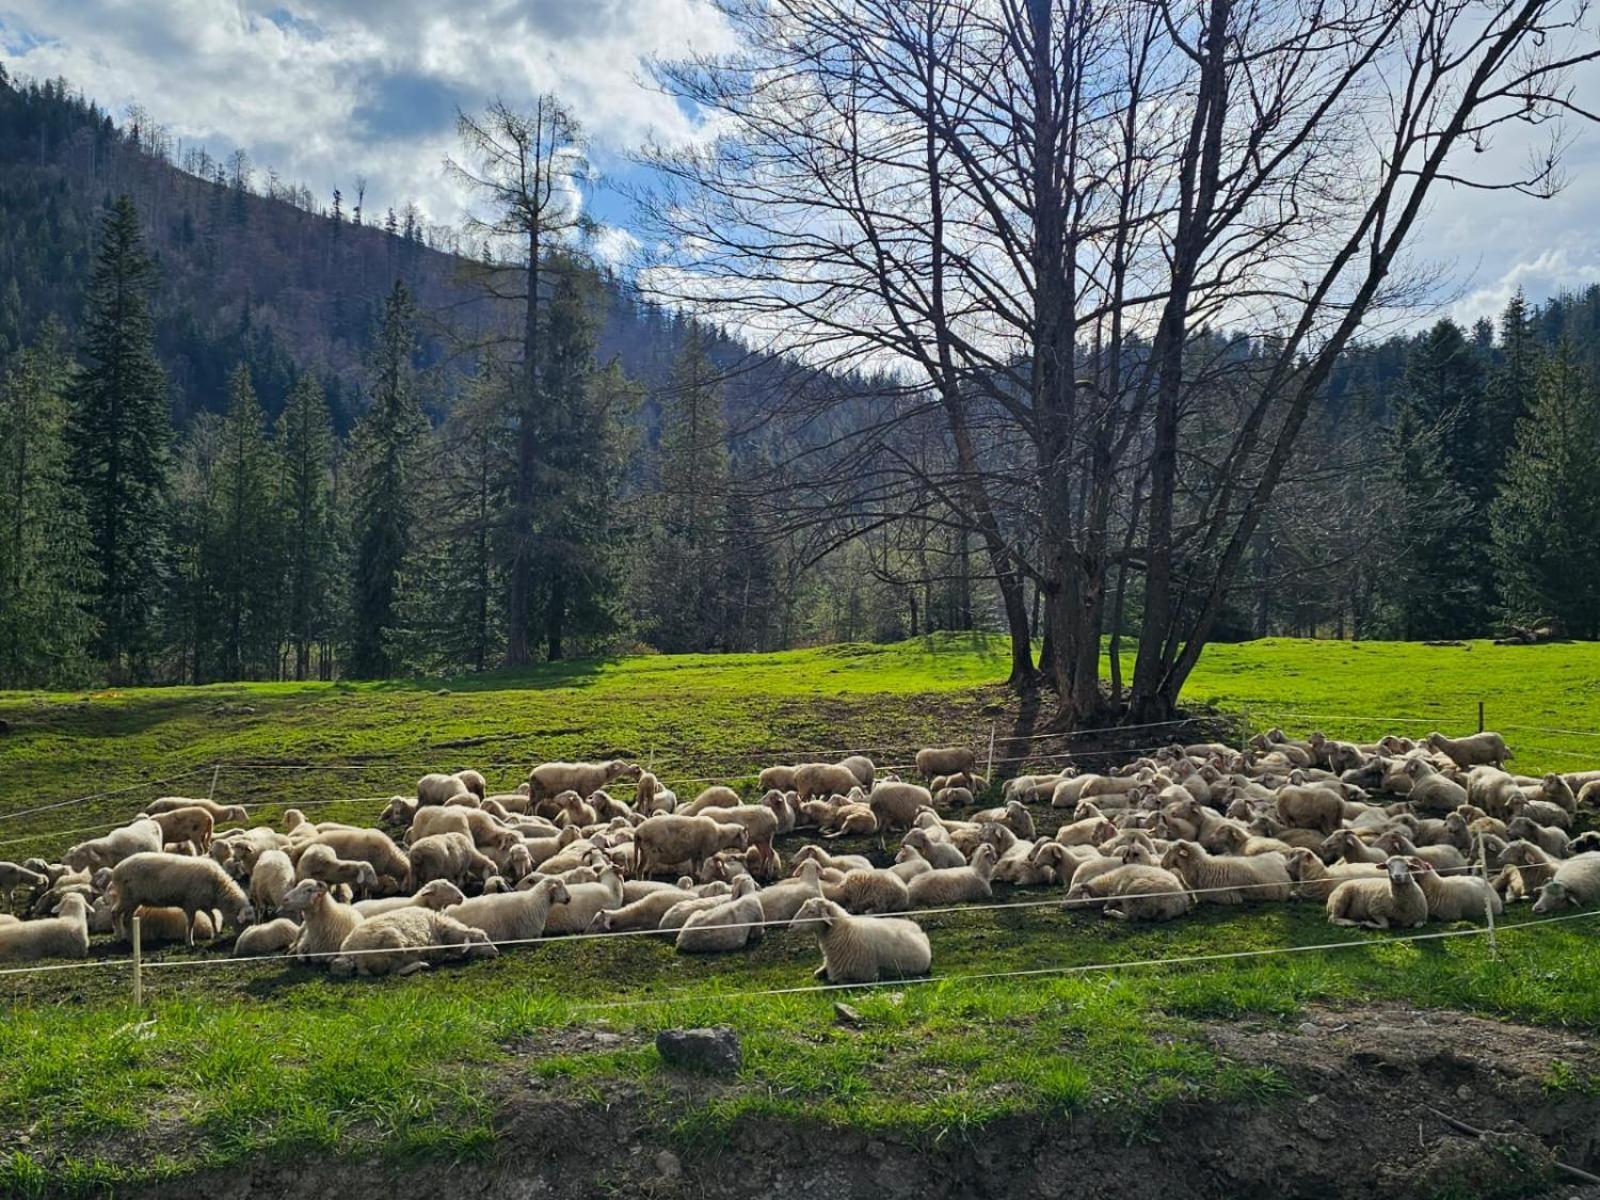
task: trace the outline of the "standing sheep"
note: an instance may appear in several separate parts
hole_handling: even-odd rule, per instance
[[[245,893],[220,865],[208,858],[193,858],[144,851],[120,862],[113,870],[108,892],[114,897],[113,925],[119,934],[125,933],[125,919],[142,905],[182,908],[187,922],[186,945],[193,947],[196,913],[220,911],[226,924],[236,928],[252,924],[255,914]]]
[[[464,833],[452,832],[422,838],[411,847],[409,886],[415,888],[437,879],[445,879],[463,888],[471,880],[482,882],[498,872],[493,861],[475,849],[471,838]]]
[[[331,896],[328,885],[316,880],[307,880],[295,885],[283,898],[281,904],[282,912],[302,916],[303,926],[291,951],[299,958],[319,965],[336,955],[346,938],[363,923],[363,915],[354,907],[340,903]]]
[[[626,779],[637,781],[643,772],[637,765],[614,759],[595,764],[558,762],[543,763],[530,770],[528,780],[531,798],[536,802],[548,799],[563,791],[571,790],[585,796],[602,789],[615,780]]]
[[[1443,754],[1458,766],[1464,769],[1479,765],[1499,766],[1514,757],[1502,736],[1495,732],[1483,732],[1459,739],[1451,739],[1438,732],[1428,734],[1425,742],[1430,748]]]
[[[918,772],[930,779],[937,775],[968,774],[975,775],[975,754],[970,748],[960,747],[943,748],[925,748],[916,752],[915,763]]]
[[[931,948],[928,937],[913,920],[892,918],[861,918],[850,915],[835,902],[814,897],[803,904],[795,915],[795,924],[811,926],[824,959],[813,975],[834,984],[865,984],[878,982],[884,978],[927,974],[931,967]]]
[[[796,768],[794,772],[794,789],[800,804],[815,797],[826,799],[833,795],[845,795],[860,784],[854,772],[843,766],[819,763],[807,763]]]
[[[80,843],[70,848],[63,857],[63,864],[74,870],[92,870],[103,867],[114,867],[127,858],[139,853],[160,852],[164,844],[161,828],[153,819],[141,818],[102,837]]]
[[[638,857],[637,872],[641,878],[687,863],[696,875],[707,860],[724,848],[746,849],[749,844],[749,834],[744,825],[720,824],[706,816],[684,816],[676,814],[659,814],[645,820],[635,830],[635,846]]]
[[[296,882],[296,869],[287,854],[279,850],[268,850],[256,855],[249,876],[249,896],[258,913],[264,916],[269,913],[275,914],[280,910],[284,898]]]

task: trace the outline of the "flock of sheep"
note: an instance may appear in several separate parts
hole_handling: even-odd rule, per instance
[[[1432,921],[1480,920],[1511,902],[1533,900],[1536,913],[1600,903],[1600,832],[1572,833],[1577,813],[1600,800],[1600,770],[1520,778],[1502,769],[1512,756],[1498,733],[1354,744],[1315,734],[1300,742],[1272,729],[1238,752],[1223,744],[1172,745],[1106,774],[1066,771],[1007,779],[996,806],[972,812],[988,789],[968,749],[923,749],[915,760],[926,787],[878,770],[866,756],[763,769],[754,804],[720,784],[683,803],[650,772],[623,761],[539,764],[515,792],[491,794],[478,771],[424,775],[414,795],[393,797],[375,829],[284,814],[281,829],[248,825],[244,808],[184,797],[161,798],[123,828],[71,847],[58,862],[0,863],[0,890],[25,916],[0,915],[0,959],[87,958],[91,933],[129,934],[128,918],[138,916],[143,943],[212,941],[237,928],[234,956],[286,955],[346,975],[408,974],[441,960],[495,956],[506,945],[581,933],[661,932],[683,953],[732,952],[793,923],[813,932],[823,955],[817,978],[858,984],[930,970],[930,940],[913,920],[890,916],[989,900],[993,885],[1064,888],[1065,905],[1128,921],[1170,920],[1202,904],[1320,900],[1334,924],[1410,929]],[[881,862],[897,837],[892,866],[809,842],[780,857],[779,840],[810,829],[826,840],[848,835],[876,837]],[[1041,834],[1045,806],[1068,817],[1052,834]]]

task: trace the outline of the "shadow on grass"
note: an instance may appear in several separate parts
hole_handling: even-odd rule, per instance
[[[336,690],[384,692],[436,692],[442,689],[462,693],[496,691],[541,690],[582,687],[593,684],[605,670],[623,661],[623,656],[615,655],[598,658],[566,660],[523,668],[490,670],[482,673],[447,677],[419,677],[334,685]]]

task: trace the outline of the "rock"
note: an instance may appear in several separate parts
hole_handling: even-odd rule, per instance
[[[715,1074],[736,1075],[742,1064],[742,1052],[739,1036],[730,1027],[717,1027],[685,1030],[662,1030],[656,1036],[656,1047],[659,1055],[669,1066]]]
[[[864,1024],[865,1020],[860,1012],[851,1006],[842,1002],[835,1002],[834,1007],[835,1019],[838,1024],[860,1027]]]
[[[613,1046],[620,1045],[624,1039],[619,1034],[601,1031],[593,1033],[592,1040],[598,1046]]]
[[[676,1179],[682,1175],[682,1167],[679,1158],[669,1150],[663,1150],[655,1156],[654,1163],[657,1172],[663,1179]]]

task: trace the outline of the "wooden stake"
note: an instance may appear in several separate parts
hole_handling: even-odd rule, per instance
[[[220,773],[220,764],[215,764],[208,794],[208,799],[214,801],[217,783]]]
[[[1480,832],[1478,839],[1480,855],[1480,868],[1486,885],[1485,900],[1485,912],[1488,925],[1491,956],[1498,957],[1496,931],[1493,908],[1492,888],[1489,887],[1489,879],[1487,863],[1485,836]]]
[[[992,780],[993,776],[993,770],[994,752],[996,736],[996,728],[997,722],[992,721],[988,753],[988,762],[986,774],[986,780]]]
[[[142,960],[141,919],[137,916],[133,916],[131,928],[134,1002],[136,1007],[142,1007]]]

